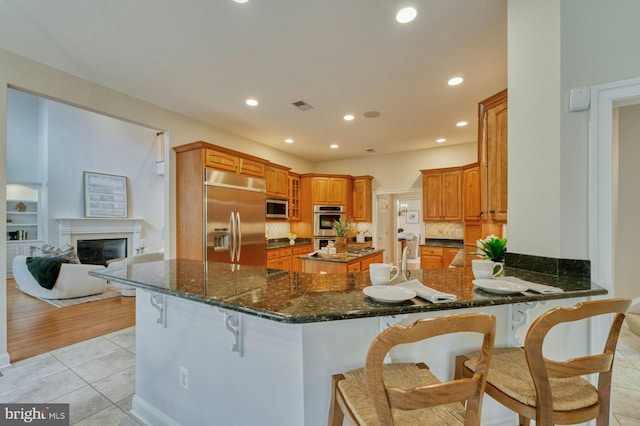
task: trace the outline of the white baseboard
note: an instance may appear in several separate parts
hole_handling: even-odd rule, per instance
[[[180,426],[180,424],[165,414],[136,394],[133,395],[131,414],[144,424],[147,425]]]
[[[9,354],[7,353],[2,353],[4,354],[0,354],[0,368],[5,368],[11,366]]]

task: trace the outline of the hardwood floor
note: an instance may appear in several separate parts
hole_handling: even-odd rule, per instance
[[[14,279],[7,279],[7,311],[8,351],[12,363],[32,356],[40,354],[135,325],[135,297],[118,297],[61,308],[56,307],[50,304],[25,294],[16,288]]]

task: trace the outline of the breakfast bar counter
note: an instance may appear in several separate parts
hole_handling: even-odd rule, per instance
[[[510,294],[493,294],[474,287],[470,267],[406,271],[391,284],[415,279],[436,290],[455,295],[457,300],[436,304],[417,298],[395,303],[384,303],[367,297],[362,290],[370,285],[369,273],[315,274],[179,259],[130,265],[125,267],[91,271],[91,275],[136,287],[136,386],[132,413],[146,424],[305,425],[326,425],[330,396],[330,379],[332,374],[363,365],[369,344],[382,329],[395,323],[409,323],[421,318],[479,311],[495,314],[498,322],[496,345],[515,344],[533,318],[554,306],[569,306],[591,297],[606,295],[606,291],[584,278],[560,277],[505,267],[506,274],[526,281],[562,288],[561,293],[541,294],[530,291]],[[391,352],[392,361],[425,360],[434,372],[449,380],[453,372],[454,356],[479,347],[480,342],[454,336],[441,341],[437,349],[416,344],[416,349]],[[498,424],[511,419],[512,414],[486,398],[482,422]],[[559,339],[556,350],[564,353],[565,345],[573,348],[586,345],[587,330],[579,330]]]

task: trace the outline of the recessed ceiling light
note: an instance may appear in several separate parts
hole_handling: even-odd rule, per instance
[[[284,140],[285,143],[290,144],[294,142],[294,140],[290,138],[288,138]]]
[[[258,101],[254,99],[247,99],[246,102],[247,105],[252,106],[256,106],[258,105]]]
[[[334,149],[336,149],[340,146],[337,144],[333,144],[329,146],[331,147],[329,148]]]
[[[448,85],[452,86],[456,86],[462,83],[463,82],[463,78],[461,77],[453,77],[455,78],[451,78],[448,82]]]
[[[246,3],[250,0],[233,0],[234,2],[242,4]]]
[[[447,140],[444,138],[440,138],[436,140],[436,143],[443,143]]]
[[[457,125],[455,126],[459,127],[463,127],[468,125],[468,122],[464,121],[461,121],[455,124]]]
[[[350,114],[348,114],[343,117],[345,121],[350,121],[354,120],[354,116]]]
[[[396,18],[397,22],[402,23],[408,23],[414,20],[417,15],[417,11],[415,8],[411,7],[406,7],[397,12]]]

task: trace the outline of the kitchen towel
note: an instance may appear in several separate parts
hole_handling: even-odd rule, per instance
[[[557,287],[539,284],[534,283],[520,279],[515,277],[510,277],[506,276],[504,277],[495,277],[498,279],[508,281],[513,283],[525,285],[528,289],[528,290],[542,294],[563,293],[562,289]]]
[[[413,290],[416,292],[417,296],[434,304],[439,303],[444,303],[454,301],[457,299],[456,295],[442,292],[439,291],[426,286],[416,279],[414,279],[409,281],[398,284],[396,286]]]

